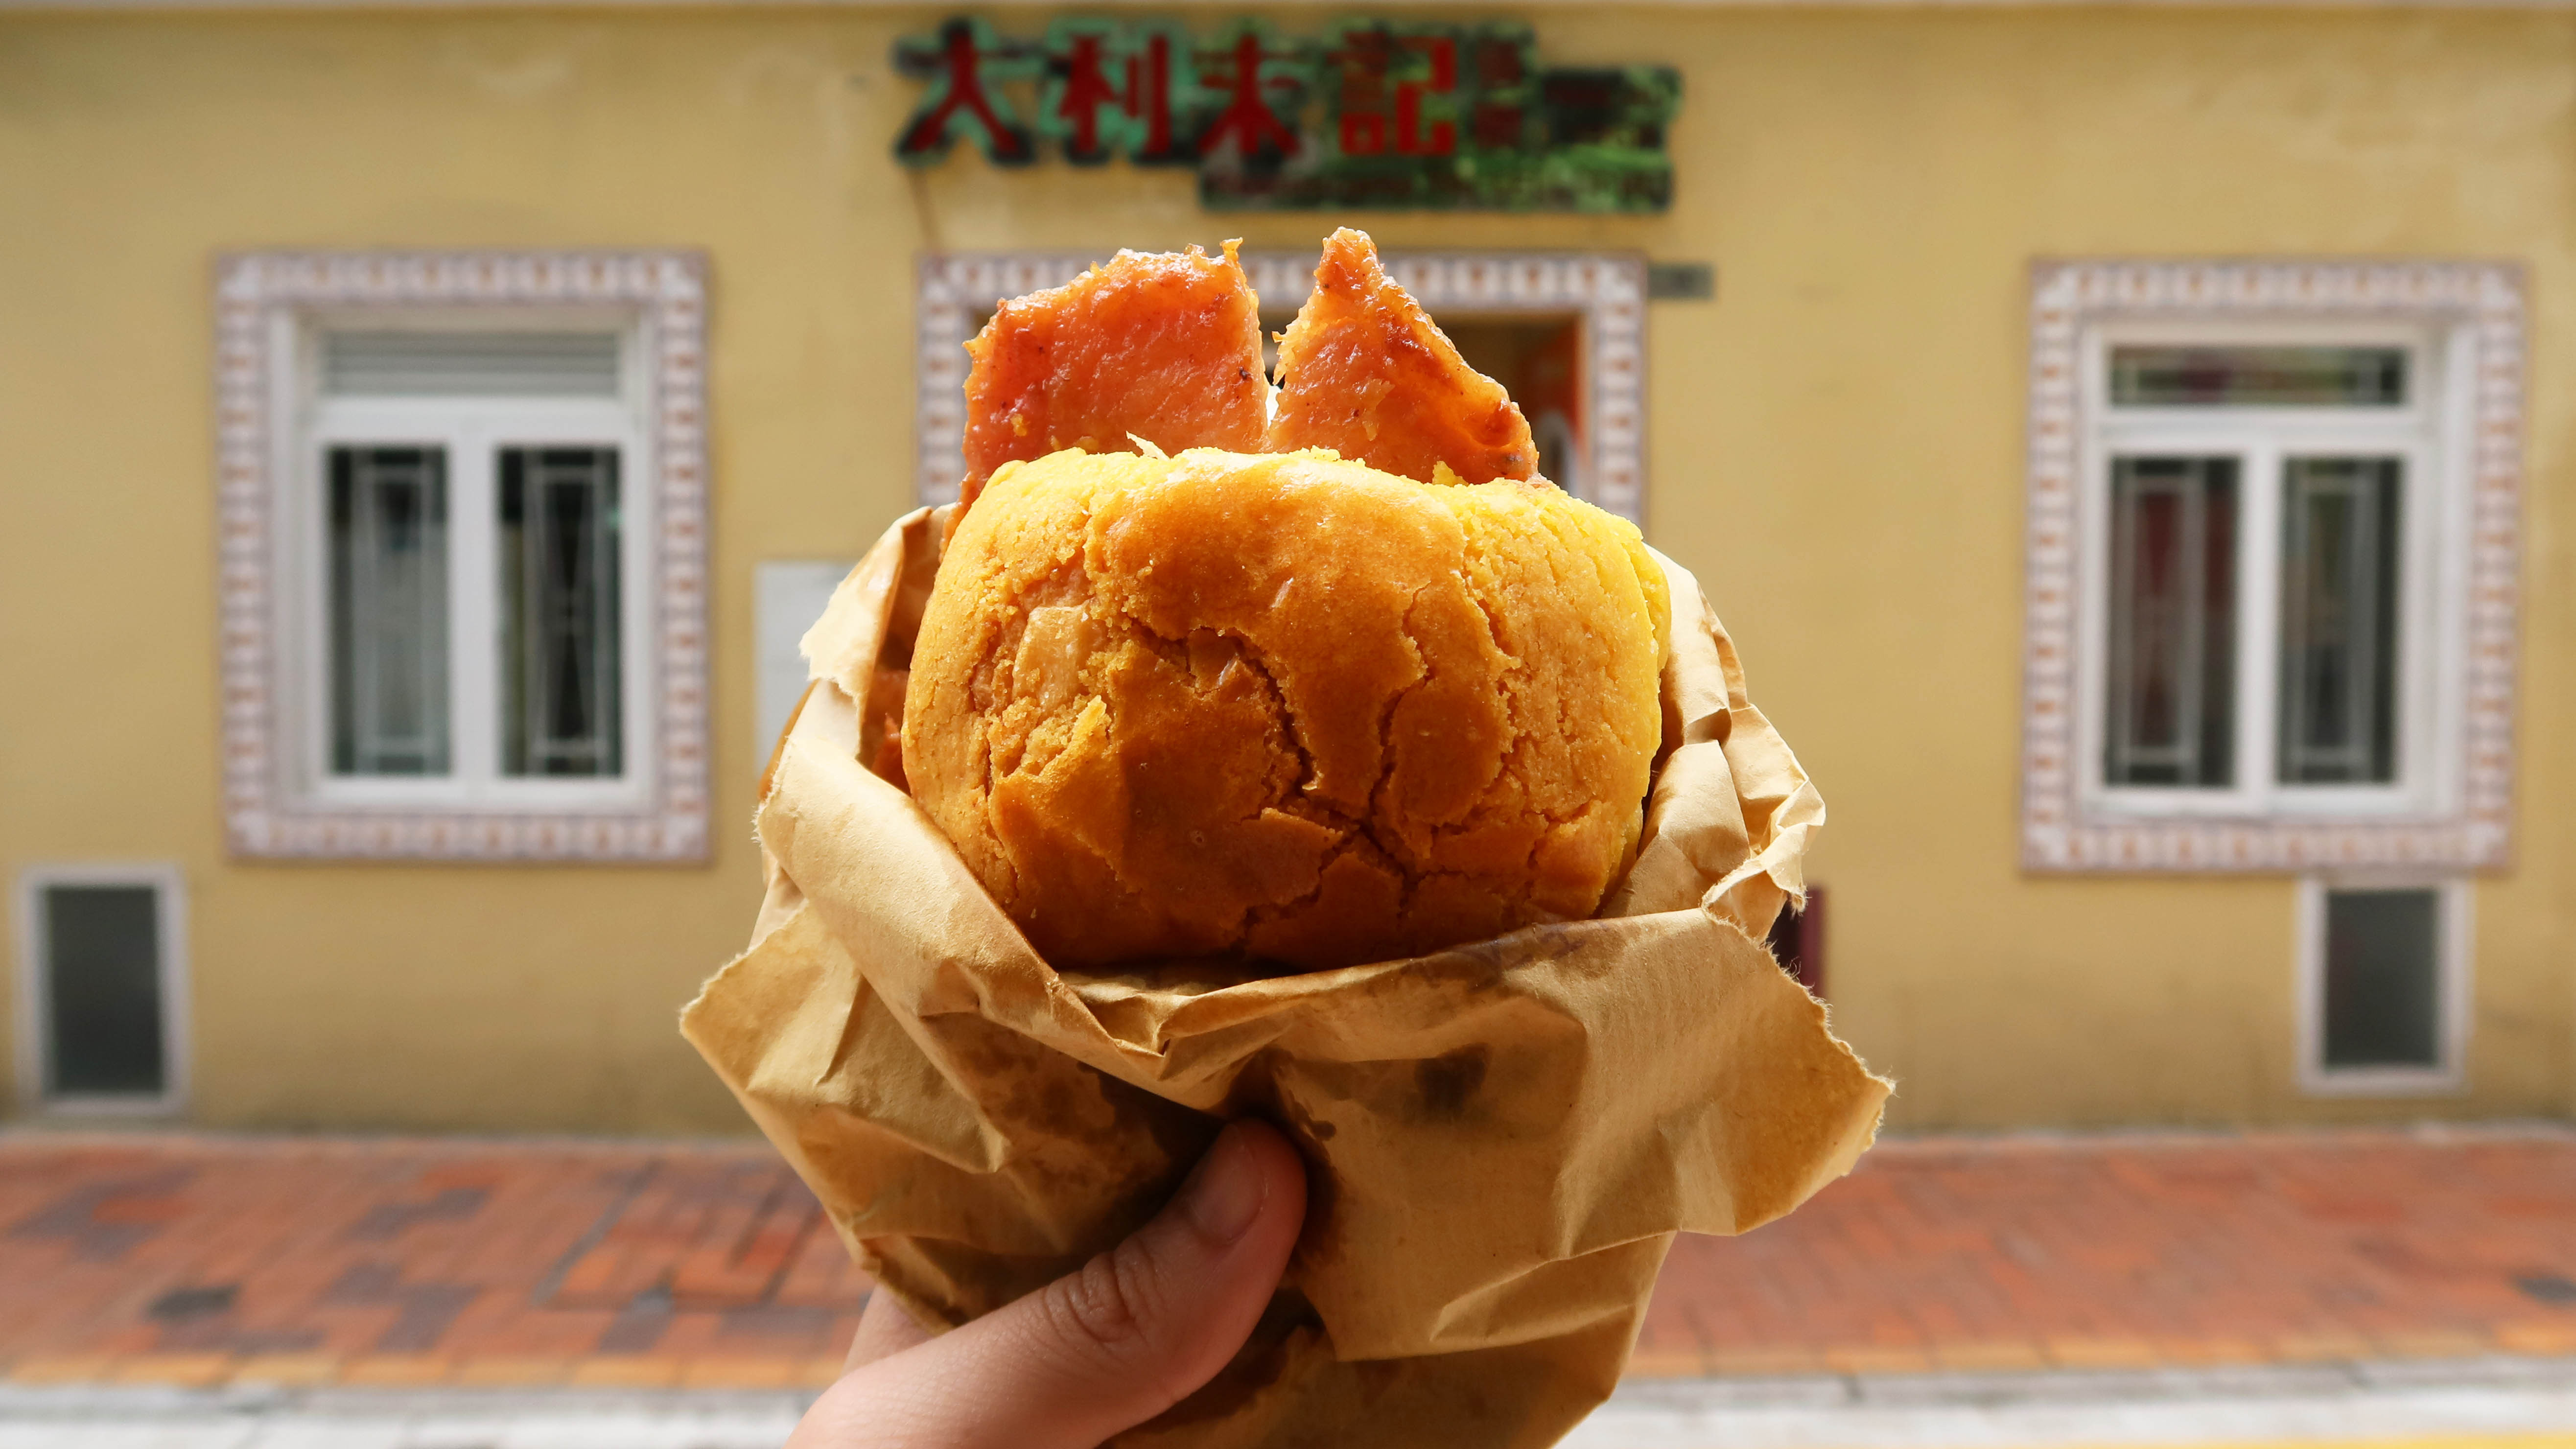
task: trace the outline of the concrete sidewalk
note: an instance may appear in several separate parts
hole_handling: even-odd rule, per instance
[[[0,1135],[0,1378],[14,1394],[190,1391],[274,1396],[367,1391],[808,1391],[831,1378],[866,1290],[802,1187],[760,1146],[20,1133]],[[2475,1131],[1890,1141],[1792,1217],[1737,1240],[1683,1238],[1659,1284],[1630,1379],[1797,1386],[1989,1381],[2064,1383],[2068,1374],[2275,1373],[2339,1372],[2364,1387],[2411,1365],[2438,1376],[2519,1364],[2543,1381],[2576,1363],[2576,1132],[2539,1127]]]
[[[2029,1449],[2061,1445],[2181,1446],[2277,1444],[2383,1449],[2570,1449],[2576,1432],[2576,1363],[2490,1358],[2375,1371],[2315,1366],[2239,1369],[1632,1380],[1564,1442],[1572,1449]],[[800,1392],[429,1389],[180,1389],[130,1386],[0,1387],[0,1449],[761,1449],[783,1441],[809,1397]]]

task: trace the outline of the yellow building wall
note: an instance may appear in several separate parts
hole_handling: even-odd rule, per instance
[[[2571,752],[2555,737],[2576,660],[2567,551],[2576,16],[2525,11],[1682,9],[1525,11],[1551,61],[1674,63],[1686,72],[1675,209],[1656,219],[1389,215],[1360,218],[1389,247],[1619,248],[1718,266],[1716,303],[1657,305],[1651,318],[1651,539],[1698,572],[1742,645],[1757,696],[1799,748],[1833,808],[1812,872],[1829,886],[1836,1023],[1900,1088],[1893,1121],[1908,1127],[2327,1121],[2360,1117],[2564,1115],[2576,1106],[2576,969],[2571,969]],[[911,257],[930,248],[1307,245],[1339,217],[1203,215],[1184,176],[1043,166],[1001,175],[970,155],[913,175],[886,154],[917,89],[889,71],[891,39],[930,28],[943,10],[0,14],[0,873],[47,861],[176,860],[190,883],[195,1120],[224,1125],[731,1132],[741,1118],[673,1031],[674,1011],[745,936],[759,892],[750,785],[768,742],[751,739],[751,571],[759,559],[853,556],[911,501]],[[2478,884],[2471,1091],[2435,1101],[2318,1103],[2295,1090],[2289,880],[2032,878],[2016,866],[2026,267],[2035,255],[2503,256],[2528,265],[2533,303],[2517,869]],[[281,864],[228,860],[219,833],[209,281],[221,249],[692,246],[711,256],[716,859],[704,869]],[[1005,30],[1035,32],[1047,12],[998,12]]]

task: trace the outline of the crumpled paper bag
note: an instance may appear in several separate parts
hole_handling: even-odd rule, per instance
[[[1637,860],[1594,920],[1536,927],[1435,955],[1290,976],[1256,976],[1228,963],[1162,964],[1107,975],[1055,971],[1038,957],[900,785],[899,724],[911,647],[947,531],[946,509],[901,519],[846,579],[804,643],[815,679],[764,775],[758,822],[769,888],[750,944],[683,1013],[682,1029],[816,1194],[854,1255],[920,1321],[953,1327],[1066,1273],[1152,1216],[1228,1117],[1257,1113],[1284,1129],[1309,1163],[1310,1211],[1285,1283],[1243,1352],[1199,1394],[1115,1442],[1135,1446],[1541,1446],[1554,1442],[1613,1389],[1674,1232],[1739,1233],[1784,1214],[1852,1164],[1872,1138],[1888,1087],[1827,1031],[1824,1009],[1773,963],[1761,938],[1802,879],[1800,857],[1824,807],[1783,740],[1748,700],[1732,647],[1690,574],[1669,562],[1676,642],[1663,678],[1664,738]]]

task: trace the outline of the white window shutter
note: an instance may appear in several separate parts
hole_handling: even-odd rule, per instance
[[[616,332],[551,332],[480,330],[412,331],[334,331],[322,337],[321,391],[328,397],[614,398],[619,392],[621,339]]]

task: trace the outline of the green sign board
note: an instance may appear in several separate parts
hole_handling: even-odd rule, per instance
[[[1284,38],[1256,19],[1201,33],[1168,21],[1059,18],[1037,39],[1003,37],[981,19],[951,18],[934,35],[898,41],[894,64],[926,89],[896,140],[895,155],[908,165],[934,165],[965,139],[998,165],[1028,165],[1048,155],[1080,167],[1112,162],[1194,168],[1202,204],[1212,210],[1340,209],[1655,212],[1669,208],[1674,181],[1665,137],[1680,96],[1680,75],[1668,66],[1541,67],[1528,25],[1345,21],[1312,38]]]

